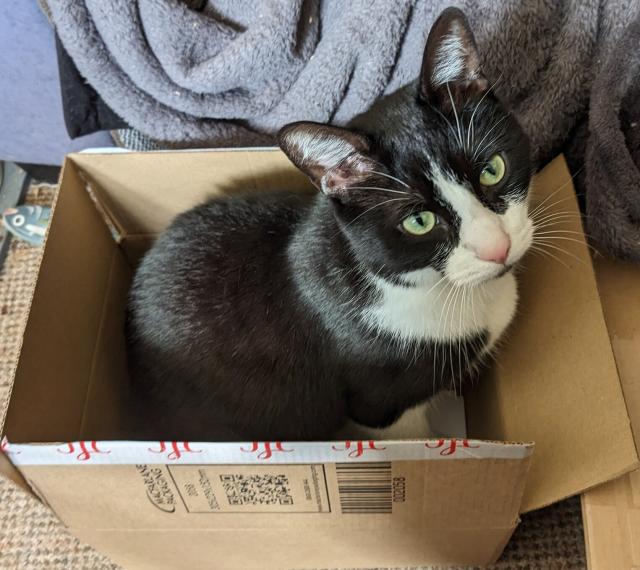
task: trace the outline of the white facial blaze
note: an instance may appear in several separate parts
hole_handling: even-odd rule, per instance
[[[505,230],[511,239],[511,249],[509,255],[508,263],[514,263],[521,259],[532,244],[534,229],[533,223],[528,216],[528,201],[524,200],[520,201],[515,201],[510,203],[505,213],[501,215],[503,226]]]
[[[445,272],[452,282],[462,285],[479,283],[500,273],[506,265],[511,265],[519,260],[532,243],[533,226],[527,215],[527,205],[525,201],[510,203],[504,213],[499,214],[485,207],[470,190],[442,172],[436,165],[432,164],[432,181],[443,200],[447,202],[460,219],[459,243],[447,260]],[[493,262],[493,251],[509,251],[505,263]]]

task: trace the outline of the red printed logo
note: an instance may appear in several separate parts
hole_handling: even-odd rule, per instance
[[[264,460],[270,459],[275,452],[293,452],[293,449],[284,449],[282,442],[277,441],[275,442],[261,442],[253,441],[250,449],[240,448],[242,452],[249,453],[255,453],[259,451],[257,458]]]
[[[177,460],[185,453],[201,453],[203,450],[194,450],[190,448],[190,443],[186,441],[180,442],[173,441],[171,442],[159,441],[159,449],[148,448],[148,451],[159,454],[167,452],[167,459],[172,460]]]
[[[345,441],[343,448],[333,445],[332,448],[335,451],[343,451],[350,450],[347,457],[361,457],[365,451],[378,451],[385,450],[387,447],[376,447],[376,442],[372,440],[367,441]]]
[[[80,441],[78,442],[70,442],[66,444],[66,449],[57,448],[57,452],[65,454],[73,454],[78,452],[76,459],[80,461],[87,461],[95,454],[110,454],[111,450],[99,450],[96,441]]]
[[[458,448],[459,443],[464,448],[477,448],[481,446],[477,445],[471,445],[467,439],[454,439],[449,440],[445,439],[439,439],[435,441],[424,442],[426,447],[432,449],[441,449],[439,455],[446,456],[453,455]]]

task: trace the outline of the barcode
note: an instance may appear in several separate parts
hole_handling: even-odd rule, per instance
[[[390,462],[377,462],[375,463],[342,463],[336,464],[336,471],[341,510],[344,514],[392,514],[392,471]]]
[[[255,474],[251,475],[231,474],[223,474],[219,476],[227,499],[230,506],[251,505],[293,505],[289,480],[284,474],[272,475],[265,475]]]

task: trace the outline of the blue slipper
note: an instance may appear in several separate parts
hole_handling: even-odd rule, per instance
[[[42,245],[45,236],[51,213],[51,208],[43,206],[22,205],[14,208],[10,208],[4,211],[2,217],[3,223],[7,230],[19,239],[27,242],[33,245]]]

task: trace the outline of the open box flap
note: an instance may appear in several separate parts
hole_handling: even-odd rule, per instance
[[[589,252],[583,238],[576,200],[569,173],[563,159],[556,159],[537,176],[534,187],[533,207],[541,203],[540,212],[543,217],[570,214],[574,217],[550,218],[560,222],[542,229],[539,234],[561,238],[550,242],[554,248],[547,251],[558,259],[529,254],[518,279],[520,293],[519,312],[507,336],[491,374],[476,384],[466,399],[469,434],[477,437],[517,441],[524,437],[537,443],[522,510],[536,509],[609,480],[637,467],[638,457],[612,350]]]

